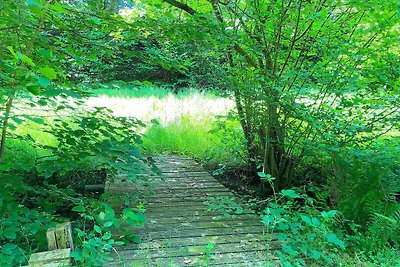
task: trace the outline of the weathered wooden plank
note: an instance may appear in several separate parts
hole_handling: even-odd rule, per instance
[[[64,267],[71,266],[71,260],[70,256],[71,250],[70,248],[66,249],[59,249],[50,251],[35,253],[30,256],[29,265],[31,267]]]
[[[146,188],[147,192],[143,197],[147,209],[146,214],[148,221],[146,225],[141,231],[143,243],[139,245],[129,246],[118,252],[122,260],[126,262],[134,260],[133,266],[197,266],[205,260],[212,266],[223,263],[227,266],[255,266],[269,262],[271,256],[266,257],[269,247],[277,244],[272,237],[265,233],[264,228],[259,217],[247,209],[244,214],[236,215],[236,218],[223,218],[219,220],[213,219],[225,212],[208,211],[209,207],[205,202],[216,196],[235,198],[235,194],[221,184],[198,164],[189,159],[182,159],[178,157],[160,157],[155,160],[163,175],[146,177],[156,186]],[[136,193],[140,187],[133,185],[119,183],[110,187],[117,195],[118,185],[120,192]],[[209,244],[214,244],[215,248],[211,252],[204,251]],[[115,258],[119,258],[116,253]]]
[[[124,258],[135,258],[139,259],[148,256],[154,259],[157,258],[183,257],[188,256],[197,256],[206,254],[205,249],[208,244],[185,246],[170,248],[161,246],[158,248],[146,248],[144,243],[141,249],[123,250],[119,251],[120,256]],[[225,243],[219,244],[215,244],[214,255],[220,254],[224,254],[246,252],[264,252],[270,250],[271,246],[262,242],[242,242],[237,242]],[[272,248],[280,244],[273,244]]]
[[[246,216],[238,216],[234,218],[226,218],[219,220],[213,220],[213,216],[201,215],[200,216],[186,217],[176,217],[172,219],[170,218],[161,218],[163,217],[153,218],[149,217],[148,226],[151,227],[155,225],[170,225],[171,227],[175,225],[176,227],[183,226],[190,226],[195,223],[200,224],[209,224],[210,226],[219,222],[227,224],[231,222],[240,221],[245,225],[248,221],[252,223],[257,222],[254,218]]]
[[[163,258],[153,259],[149,258],[138,260],[126,259],[128,260],[119,261],[107,264],[107,267],[122,267],[133,266],[137,267],[142,266],[166,266],[170,267],[193,266],[206,266],[243,267],[249,266],[253,267],[257,266],[268,267],[275,267],[280,266],[277,260],[272,254],[269,259],[260,259],[260,256],[256,253],[250,252],[242,252],[240,253],[236,253],[216,255],[211,254],[210,256],[206,254],[198,256],[189,256],[170,258],[167,259]],[[258,252],[259,254],[263,252]]]
[[[239,215],[244,215],[248,216],[255,215],[254,211],[244,211],[239,214],[231,213],[231,214],[218,211],[197,210],[190,210],[186,209],[177,211],[169,209],[164,209],[166,210],[160,210],[156,212],[152,210],[147,213],[147,217],[150,218],[155,218],[159,217],[173,219],[176,217],[186,217],[191,218],[197,216],[209,218],[211,218],[215,216],[220,216],[224,217],[224,214],[227,214],[235,216],[235,217]],[[258,216],[254,217],[258,219]],[[238,219],[240,218],[239,216]]]
[[[178,194],[176,195],[185,194],[202,194],[206,193],[211,194],[217,194],[220,192],[228,192],[233,193],[228,190],[228,189],[221,187],[204,187],[200,188],[196,187],[180,188],[173,188],[163,187],[165,188],[161,188],[153,189],[148,192],[148,196],[157,195],[165,195]]]
[[[227,191],[205,191],[203,192],[199,190],[193,190],[195,191],[191,191],[185,192],[185,191],[177,193],[165,193],[161,192],[160,194],[154,194],[142,197],[150,202],[152,202],[155,198],[159,202],[169,201],[169,200],[173,201],[177,199],[183,200],[197,200],[201,199],[205,201],[209,201],[211,196],[212,197],[232,197],[236,196],[231,192]]]
[[[232,233],[228,234],[229,233],[213,235],[195,236],[178,236],[174,238],[170,237],[159,238],[157,235],[155,238],[148,237],[142,244],[138,245],[130,245],[121,249],[126,250],[140,248],[152,249],[167,248],[172,248],[194,246],[204,246],[210,243],[215,245],[220,244],[224,244],[249,243],[250,245],[254,243],[261,244],[266,244],[266,242],[278,244],[276,238],[269,234],[261,233]]]
[[[163,176],[152,178],[152,182],[157,186],[161,186],[168,185],[171,183],[175,183],[184,184],[188,183],[197,184],[201,183],[208,184],[220,184],[218,181],[211,177],[203,176],[196,176],[192,177],[190,176],[182,175],[180,176]]]
[[[147,192],[151,193],[152,192],[157,192],[161,193],[166,192],[174,192],[178,193],[183,191],[184,192],[194,191],[195,192],[233,192],[219,184],[201,184],[191,185],[188,183],[165,183],[165,185],[161,187],[155,188],[149,188]]]
[[[258,227],[262,230],[262,226],[259,221],[251,220],[239,222],[238,220],[222,221],[223,220],[218,221],[212,220],[208,221],[206,220],[202,221],[184,222],[169,221],[171,222],[165,221],[166,222],[153,221],[150,219],[147,224],[143,230],[148,231],[162,231],[166,229],[173,229],[173,231],[180,231],[184,229],[195,229],[199,231],[202,229],[213,228],[231,228],[249,226],[253,226]]]
[[[159,229],[156,231],[148,232],[146,236],[142,236],[142,240],[146,241],[149,240],[155,240],[169,238],[169,239],[193,237],[221,236],[230,235],[255,234],[267,235],[269,234],[262,230],[264,229],[260,229],[259,225],[248,225],[241,228],[236,228],[236,229],[225,227],[210,228],[206,228],[200,229],[196,228],[180,229],[179,231],[175,231],[170,229]]]

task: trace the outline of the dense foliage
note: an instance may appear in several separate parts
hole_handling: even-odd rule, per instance
[[[2,127],[0,153],[0,204],[0,238],[0,266],[18,266],[25,264],[31,252],[46,250],[46,230],[59,222],[69,220],[73,222],[74,230],[78,238],[73,256],[77,265],[88,266],[102,266],[113,247],[135,239],[134,232],[123,229],[128,225],[135,227],[143,225],[145,218],[136,197],[132,196],[125,201],[126,206],[121,216],[115,213],[104,196],[100,199],[83,191],[84,185],[92,183],[105,183],[105,175],[110,179],[124,173],[129,181],[137,181],[136,174],[143,171],[143,165],[147,164],[138,151],[138,147],[142,142],[135,130],[143,124],[137,120],[124,117],[119,118],[112,115],[109,110],[101,108],[82,108],[84,92],[72,82],[79,77],[79,72],[87,62],[111,53],[106,49],[99,52],[95,45],[103,45],[98,36],[102,34],[108,36],[110,31],[117,31],[122,20],[112,16],[108,9],[104,10],[92,3],[87,5],[42,1],[7,1],[0,4],[0,54],[1,61],[0,65],[1,81],[0,85],[1,121]],[[121,234],[118,241],[112,234],[116,228]]]
[[[139,19],[147,18],[157,33],[161,32],[172,44],[177,40],[200,44],[208,56],[218,61],[218,68],[211,69],[220,73],[220,88],[232,92],[236,105],[237,119],[241,125],[245,141],[248,175],[266,191],[271,193],[271,185],[275,195],[281,189],[302,186],[300,190],[317,199],[320,209],[333,208],[340,210],[344,220],[345,230],[349,235],[360,232],[367,233],[365,240],[357,239],[360,246],[355,249],[365,250],[367,255],[374,255],[384,247],[364,245],[376,242],[394,248],[398,247],[399,185],[399,79],[398,20],[399,14],[396,2],[329,1],[161,1],[142,1],[144,15]],[[292,256],[301,257],[300,251],[287,251]],[[378,229],[391,229],[384,237]],[[353,222],[360,226],[357,230],[349,226]],[[302,232],[298,229],[291,229],[296,236]],[[288,217],[283,220],[287,222],[293,219]]]
[[[301,266],[309,264],[336,265],[344,259],[340,255],[355,255],[373,264],[395,266],[400,244],[400,177],[400,91],[399,10],[397,1],[313,1],[295,0],[266,1],[218,0],[56,1],[34,0],[20,1],[11,0],[0,3],[0,111],[1,115],[0,170],[0,214],[5,220],[0,220],[0,265],[10,266],[24,264],[31,253],[45,249],[44,231],[59,221],[73,220],[78,246],[73,254],[76,264],[84,266],[102,266],[113,246],[138,239],[121,225],[141,226],[146,221],[142,206],[135,194],[126,200],[122,214],[118,215],[107,202],[107,195],[91,195],[84,192],[84,186],[123,174],[137,185],[138,195],[145,182],[137,177],[151,161],[144,158],[139,151],[186,153],[219,166],[214,174],[240,173],[240,183],[253,185],[266,201],[261,201],[262,222],[284,243],[276,253],[284,266]],[[115,116],[106,108],[86,108],[83,99],[89,95],[88,88],[100,88],[100,83],[121,80],[134,86],[160,84],[176,93],[184,87],[191,86],[229,96],[234,100],[235,108],[223,116],[194,120],[190,115],[167,125],[154,120],[147,129],[144,149],[140,133],[145,125],[137,119]],[[111,232],[117,229],[122,234],[119,241]]]

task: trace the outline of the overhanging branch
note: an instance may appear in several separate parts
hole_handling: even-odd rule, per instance
[[[162,0],[165,2],[188,13],[188,14],[193,15],[197,13],[197,11],[192,8],[188,5],[184,3],[179,2],[175,0]],[[243,56],[245,60],[249,65],[253,67],[257,67],[257,64],[245,50],[236,42],[234,42],[234,50],[239,54]],[[223,22],[221,14],[220,15],[217,11],[216,16],[219,21],[219,22]],[[211,2],[213,5],[214,11],[215,9],[215,3]]]
[[[179,2],[175,0],[164,0],[164,2],[168,3],[173,6],[182,10],[190,14],[191,15],[193,15],[197,13],[198,12],[186,4],[184,3]]]

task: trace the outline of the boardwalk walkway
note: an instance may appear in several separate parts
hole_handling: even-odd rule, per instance
[[[114,257],[116,261],[108,266],[271,266],[268,250],[268,245],[271,243],[258,216],[249,210],[243,209],[243,212],[234,205],[237,214],[232,219],[232,209],[229,217],[227,211],[210,210],[210,204],[204,203],[212,198],[236,199],[234,194],[220,183],[193,160],[177,157],[159,157],[156,162],[163,175],[154,177],[152,181],[155,185],[153,194],[147,197],[146,214],[148,220],[145,227],[138,231],[142,239],[142,244],[123,247]],[[117,184],[109,188],[110,194],[115,194],[119,191],[132,192],[132,188],[126,185],[122,187]]]

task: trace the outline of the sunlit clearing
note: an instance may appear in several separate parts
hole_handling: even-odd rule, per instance
[[[184,97],[178,98],[172,93],[161,99],[155,96],[139,98],[127,98],[102,96],[92,97],[87,100],[87,104],[90,106],[99,107],[106,107],[112,109],[115,115],[120,116],[128,116],[135,117],[145,122],[148,122],[153,119],[158,120],[161,124],[166,125],[174,121],[179,120],[183,115],[188,116],[201,118],[218,115],[227,115],[225,114],[235,106],[233,100],[226,98],[212,96],[208,97],[209,96],[199,93],[194,93]]]

